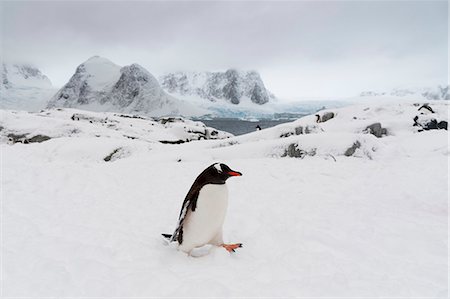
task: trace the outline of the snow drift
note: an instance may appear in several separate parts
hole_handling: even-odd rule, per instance
[[[294,122],[249,134],[222,140],[206,140],[173,145],[156,142],[171,131],[162,124],[134,117],[90,112],[76,120],[69,119],[81,111],[63,110],[45,111],[38,115],[11,111],[2,112],[1,129],[3,208],[3,296],[76,297],[429,297],[446,297],[448,293],[448,131],[441,129],[425,130],[414,123],[426,124],[427,120],[448,121],[448,102],[437,101],[430,104],[432,111],[420,109],[423,103],[364,104],[332,110],[334,117],[318,124],[314,115],[304,117]],[[163,244],[160,234],[174,228],[183,199],[196,176],[207,166],[218,160],[244,173],[241,179],[229,182],[230,201],[224,229],[225,242],[241,242],[245,245],[238,253],[230,255],[222,248],[207,248],[203,257],[194,258]],[[51,139],[27,144],[10,142],[7,137],[10,132],[48,135]]]

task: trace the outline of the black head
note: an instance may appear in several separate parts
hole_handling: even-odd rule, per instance
[[[207,184],[209,183],[216,184],[224,184],[227,179],[234,176],[242,176],[242,173],[233,170],[228,166],[226,164],[220,163],[214,163],[203,171],[199,176],[197,179],[203,180],[202,181]]]

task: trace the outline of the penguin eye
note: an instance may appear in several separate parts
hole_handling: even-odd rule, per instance
[[[224,164],[220,164],[221,170],[226,173],[230,171],[232,170],[228,167],[228,166]]]

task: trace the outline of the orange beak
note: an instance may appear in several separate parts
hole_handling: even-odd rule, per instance
[[[227,173],[229,174],[227,175],[234,176],[242,176],[242,173],[233,171],[231,171]]]

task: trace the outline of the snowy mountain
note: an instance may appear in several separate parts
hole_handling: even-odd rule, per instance
[[[232,104],[237,105],[245,101],[260,105],[268,103],[270,99],[274,99],[274,97],[265,87],[260,75],[254,71],[239,71],[234,69],[230,69],[224,72],[182,72],[170,73],[160,77],[161,86],[168,92],[177,96],[188,96],[206,99],[212,102],[221,101],[225,101]]]
[[[449,85],[445,86],[439,86],[432,88],[429,87],[425,88],[397,88],[387,92],[385,91],[379,92],[381,91],[365,91],[360,94],[361,97],[386,96],[402,97],[417,98],[422,98],[428,100],[450,100]]]
[[[5,158],[2,162],[2,202],[3,297],[14,297],[316,297],[360,298],[365,297],[408,297],[447,298],[448,289],[448,131],[441,129],[424,130],[428,121],[448,121],[449,101],[436,101],[423,108],[424,101],[391,101],[387,103],[372,102],[319,112],[321,122],[312,114],[295,121],[249,134],[221,140],[196,141],[176,145],[158,142],[182,132],[184,125],[169,127],[170,120],[154,121],[137,116],[58,109],[34,113],[2,111],[0,117],[0,147]],[[214,162],[223,162],[244,175],[228,181],[229,203],[223,232],[225,242],[242,242],[244,247],[232,255],[221,248],[207,246],[197,249],[198,257],[191,257],[163,243],[160,234],[173,230],[186,194],[198,174]],[[333,118],[326,121],[324,115],[333,113]]]
[[[0,108],[5,109],[11,109],[31,111],[36,111],[45,107],[47,102],[56,91],[56,89],[52,87],[50,80],[37,68],[29,64],[9,63],[2,63],[0,73],[1,77],[0,88],[1,99],[0,104]]]
[[[61,88],[51,100],[48,104],[48,108],[59,107],[64,107],[77,108],[95,111],[110,111],[131,113],[138,112],[142,114],[155,116],[162,115],[193,115],[202,114],[202,111],[185,102],[179,100],[169,95],[162,90],[154,76],[142,67],[137,64],[133,64],[129,66],[121,67],[106,59],[95,55],[79,66],[78,66],[74,74],[66,85]]]

